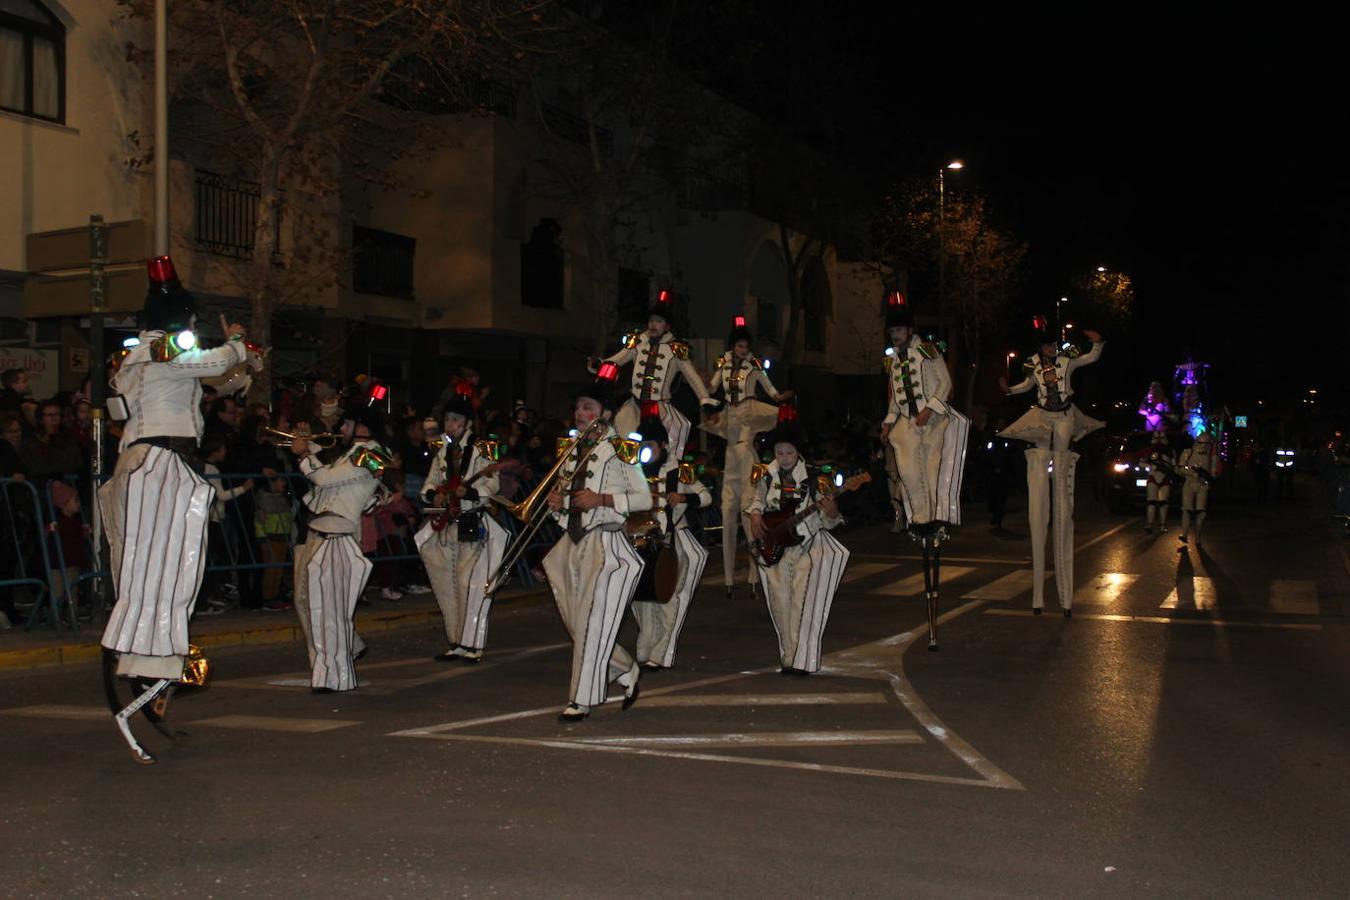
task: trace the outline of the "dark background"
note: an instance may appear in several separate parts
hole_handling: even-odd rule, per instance
[[[1129,335],[1108,335],[1128,357],[1114,361],[1106,399],[1137,400],[1151,378],[1170,379],[1172,365],[1190,355],[1212,363],[1213,386],[1231,403],[1289,406],[1316,387],[1324,405],[1344,407],[1342,344],[1350,328],[1350,271],[1345,250],[1350,233],[1344,76],[1337,28],[1322,14],[1282,6],[1240,19],[1231,7],[1192,11],[1115,7],[1108,14],[1019,11],[1013,16],[948,5],[875,10],[864,4],[689,2],[673,6],[675,26],[665,32],[690,75],[858,168],[879,196],[898,177],[931,174],[952,157],[968,164],[947,183],[986,193],[997,216],[1031,246],[1022,309],[1049,313],[1073,280],[1101,265],[1130,274],[1138,297]],[[597,17],[601,23],[634,36],[651,35],[656,4],[610,4]]]

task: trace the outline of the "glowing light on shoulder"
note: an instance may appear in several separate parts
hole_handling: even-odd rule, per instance
[[[761,360],[763,370],[768,371],[771,367],[772,364],[770,359],[766,358]]]
[[[579,433],[578,429],[574,428],[568,431],[569,437],[573,438],[577,437]]]
[[[639,451],[638,458],[639,462],[644,465],[648,463],[654,458],[655,454],[654,448],[649,444],[642,446]]]
[[[637,432],[630,432],[627,436],[629,440],[638,441],[640,442],[642,439],[642,435]]]
[[[131,349],[139,346],[141,342],[139,337],[135,336],[131,336],[124,339],[122,343],[123,348]]]
[[[175,347],[180,351],[187,351],[193,349],[197,344],[197,340],[194,333],[190,330],[184,329],[173,336],[172,341]]]
[[[893,357],[896,351],[894,347],[887,347],[885,350],[885,355],[888,357]]]
[[[843,487],[845,480],[844,475],[840,472],[836,472],[833,480],[836,487]]]

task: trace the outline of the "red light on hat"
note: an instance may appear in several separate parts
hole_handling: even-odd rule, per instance
[[[906,299],[901,291],[897,290],[893,290],[887,294],[887,305],[892,308],[901,307],[905,307],[907,303]]]
[[[618,366],[612,362],[606,362],[601,365],[597,374],[597,378],[602,381],[613,382],[617,381],[618,373]]]
[[[652,400],[642,402],[640,410],[640,414],[643,419],[659,418],[659,402]]]
[[[789,402],[779,406],[777,421],[780,424],[788,423],[797,421],[798,417],[798,412],[795,404]]]
[[[381,401],[385,400],[388,394],[388,389],[386,386],[377,384],[371,389],[371,398],[377,401]]]
[[[669,304],[671,301],[671,293],[667,290],[663,289],[658,292],[657,303],[661,305]]]
[[[473,395],[473,385],[466,381],[459,381],[455,387],[455,392],[457,396],[467,400],[471,400]]]
[[[162,284],[177,280],[176,274],[170,256],[153,257],[147,261],[147,270],[149,279],[152,284]]]
[[[1048,320],[1043,316],[1037,315],[1033,317],[1033,327],[1034,329],[1043,331],[1047,329],[1048,325]]]
[[[738,315],[734,317],[734,328],[746,328],[746,319],[744,315]]]

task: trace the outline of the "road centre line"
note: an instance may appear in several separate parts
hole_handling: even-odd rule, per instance
[[[1077,613],[1073,619],[1090,619],[1108,621],[1131,622],[1172,625],[1195,625],[1217,627],[1236,627],[1315,631],[1323,630],[1321,624],[1299,623],[1257,622],[1236,620],[1202,619],[1159,616]],[[985,610],[986,615],[1028,617],[1035,615],[1031,610],[994,608]]]

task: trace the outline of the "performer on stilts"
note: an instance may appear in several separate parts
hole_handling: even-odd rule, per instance
[[[1179,538],[1184,550],[1193,535],[1196,548],[1202,547],[1202,532],[1207,513],[1208,494],[1212,480],[1220,474],[1220,462],[1215,442],[1210,432],[1204,431],[1197,437],[1191,447],[1182,452],[1179,458],[1178,467],[1185,477],[1182,489],[1182,531]]]
[[[705,432],[717,435],[727,442],[722,476],[721,505],[724,581],[728,598],[732,597],[736,554],[740,528],[749,536],[749,523],[742,513],[752,489],[750,474],[756,462],[756,443],[759,435],[777,425],[777,407],[757,399],[757,388],[761,387],[776,405],[794,396],[793,390],[778,392],[769,378],[765,363],[751,353],[751,335],[744,316],[736,315],[728,340],[728,350],[719,359],[708,389],[711,396],[723,391],[723,408],[706,416],[701,426]],[[753,557],[748,564],[748,581],[753,585],[757,579]]]
[[[780,406],[778,426],[762,437],[762,445],[773,452],[773,462],[754,471],[755,492],[745,511],[750,515],[751,531],[756,542],[751,551],[763,554],[766,542],[772,541],[782,550],[777,562],[762,559],[758,571],[767,606],[777,634],[781,674],[805,677],[821,669],[821,644],[832,604],[850,553],[829,531],[843,523],[834,496],[835,483],[816,467],[809,466],[802,455],[805,439],[792,404]],[[791,516],[775,528],[775,513]],[[785,535],[800,542],[785,546]]]
[[[1161,430],[1153,432],[1151,450],[1145,464],[1146,482],[1146,495],[1145,532],[1151,535],[1156,521],[1160,534],[1168,531],[1166,523],[1169,511],[1172,482],[1178,475],[1175,456],[1170,446],[1166,432]]]
[[[111,479],[99,489],[99,502],[108,543],[116,601],[103,634],[106,692],[119,730],[139,762],[154,763],[154,757],[140,746],[129,728],[129,718],[151,703],[147,717],[158,727],[175,683],[197,683],[207,664],[190,665],[189,623],[200,587],[206,560],[207,519],[216,491],[185,462],[202,436],[201,379],[221,376],[241,365],[260,367],[261,354],[244,344],[244,327],[221,320],[227,343],[209,351],[196,346],[196,308],[192,296],[180,283],[167,256],[148,261],[149,288],[138,339],[122,359],[110,385],[116,393],[108,405],[114,418],[125,419],[119,457]],[[117,688],[119,678],[129,679],[138,696],[129,705],[121,706]]]
[[[670,457],[667,462],[667,470],[682,461],[692,424],[671,402],[672,393],[680,375],[696,394],[704,407],[715,407],[717,402],[710,398],[702,378],[689,359],[689,344],[676,339],[671,330],[674,317],[673,300],[669,292],[662,290],[649,311],[648,326],[645,331],[631,333],[626,336],[623,349],[602,361],[592,360],[591,372],[595,373],[602,362],[620,367],[633,362],[631,393],[616,412],[613,423],[618,434],[625,435],[637,429],[641,415],[641,403],[656,401],[670,440]]]
[[[638,456],[654,502],[650,515],[654,529],[646,540],[658,542],[659,549],[653,560],[649,560],[632,603],[632,612],[638,624],[637,659],[644,671],[655,672],[673,666],[678,638],[705,567],[709,554],[692,532],[687,520],[688,511],[709,505],[712,495],[687,462],[667,470],[668,438],[654,402],[646,407],[640,427],[641,444]],[[673,571],[673,577],[666,583],[667,570]],[[673,567],[665,554],[673,554]]]
[[[620,625],[645,566],[623,532],[626,517],[650,509],[653,501],[638,465],[638,442],[618,436],[609,421],[616,408],[617,365],[606,363],[600,366],[596,384],[577,393],[574,400],[574,423],[577,434],[572,441],[559,443],[567,458],[548,497],[548,507],[565,532],[543,561],[543,568],[564,623],[574,643],[568,704],[558,718],[570,724],[587,719],[592,708],[606,701],[609,683],[617,681],[624,690],[623,708],[627,710],[638,697],[641,670],[631,654],[616,642]]]
[[[489,576],[499,568],[510,534],[489,514],[485,499],[499,492],[497,465],[500,450],[497,441],[477,438],[473,427],[474,411],[468,395],[458,392],[446,405],[444,413],[444,441],[430,469],[422,494],[427,506],[446,510],[429,514],[414,538],[443,616],[449,648],[434,657],[437,661],[479,663],[485,646],[492,598],[485,590]]]
[[[1103,426],[1103,422],[1084,415],[1072,401],[1071,375],[1075,369],[1099,360],[1104,344],[1099,333],[1088,329],[1083,332],[1093,344],[1085,355],[1070,343],[1057,341],[1043,315],[1033,318],[1033,339],[1040,349],[1024,361],[1025,379],[1010,389],[1002,376],[999,384],[1009,396],[1036,390],[1036,405],[999,434],[1004,437],[1033,443],[1033,447],[1025,451],[1028,468],[1028,509],[1033,562],[1033,611],[1039,616],[1044,606],[1045,543],[1050,514],[1052,468],[1053,480],[1055,579],[1063,616],[1070,617],[1074,587],[1073,568],[1073,531],[1074,475],[1079,454],[1071,449],[1072,443]]]
[[[306,638],[313,694],[352,691],[359,685],[354,662],[366,653],[366,644],[353,627],[354,610],[374,566],[362,553],[359,542],[361,515],[374,508],[387,492],[380,478],[390,463],[391,455],[373,436],[380,433],[378,414],[372,407],[364,407],[342,423],[340,438],[332,448],[317,450],[312,438],[296,437],[291,449],[300,459],[299,469],[313,485],[302,500],[311,514],[306,541],[294,550],[294,605]]]
[[[890,344],[885,357],[889,399],[882,435],[892,454],[899,477],[909,533],[922,547],[926,600],[929,624],[929,650],[937,650],[936,626],[940,578],[941,545],[949,536],[949,528],[961,523],[960,496],[970,424],[949,402],[952,384],[942,352],[935,343],[918,338],[912,314],[900,291],[892,291],[887,298],[886,327]]]

